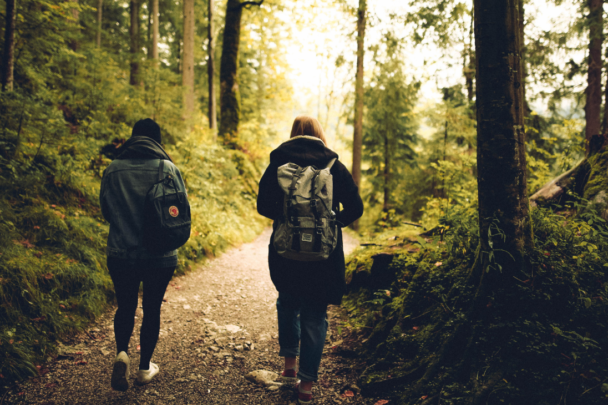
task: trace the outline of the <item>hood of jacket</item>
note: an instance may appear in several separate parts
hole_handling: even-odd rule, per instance
[[[172,160],[161,145],[151,138],[144,136],[133,136],[125,142],[117,152],[117,159],[121,160],[132,159],[162,159],[172,161]]]
[[[302,167],[309,166],[314,166],[318,168],[323,168],[333,159],[338,158],[338,154],[326,147],[324,143],[318,138],[304,135],[292,138],[283,143],[270,154],[271,163],[274,163],[280,166],[287,163],[294,163]]]

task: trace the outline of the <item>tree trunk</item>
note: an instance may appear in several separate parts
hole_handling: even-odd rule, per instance
[[[474,29],[473,18],[473,12],[471,9],[471,22],[469,32],[469,42],[465,56],[464,61],[464,73],[466,85],[467,93],[467,98],[470,104],[473,102],[474,92],[475,61],[473,46],[474,35],[473,34]]]
[[[175,56],[176,54],[176,73],[181,75],[182,71],[182,61],[181,42],[181,38],[179,37],[179,33],[176,33],[176,38],[177,50]]]
[[[74,22],[78,22],[79,20],[79,11],[77,8],[73,8],[72,10],[71,8],[72,19],[73,17]],[[70,2],[78,4],[78,0],[69,0]]]
[[[388,213],[389,207],[389,188],[390,164],[389,149],[388,134],[386,131],[384,134],[384,170],[383,174],[384,180],[384,188],[383,211]]]
[[[608,132],[608,70],[607,68],[606,88],[605,86],[604,95],[605,99],[604,104],[604,113],[602,121],[601,130],[601,134],[607,134]],[[605,60],[607,60],[608,62],[608,48],[606,51]]]
[[[5,29],[4,53],[2,61],[2,91],[13,91],[14,48],[14,35],[15,27],[16,5],[16,0],[6,0]]]
[[[522,90],[522,94],[524,106],[524,119],[529,118],[532,111],[527,100],[526,92],[527,86],[527,81],[528,73],[526,60],[527,48],[525,44],[525,36],[524,32],[525,26],[525,21],[524,0],[519,0],[520,24],[521,50],[521,56],[522,78],[521,82]]]
[[[476,76],[477,152],[480,244],[472,271],[468,272],[467,281],[477,286],[474,299],[467,307],[464,321],[456,325],[451,333],[445,339],[438,350],[434,348],[435,356],[425,369],[423,377],[417,381],[415,388],[418,392],[430,386],[431,379],[440,379],[439,387],[447,377],[441,370],[452,368],[446,379],[462,378],[458,375],[473,361],[475,340],[479,329],[470,325],[485,324],[488,316],[497,316],[494,309],[489,310],[487,304],[489,294],[497,301],[514,285],[513,276],[521,276],[517,270],[524,270],[524,248],[532,243],[532,232],[529,216],[529,204],[527,194],[525,139],[523,120],[524,109],[521,62],[522,40],[520,0],[474,0]],[[469,404],[485,404],[494,382],[504,370],[498,369],[487,378],[487,383],[477,388],[471,395]],[[448,315],[435,325],[436,332],[445,327],[445,322],[453,322]],[[502,356],[513,356],[506,352],[506,348]],[[455,360],[452,353],[459,353]]]
[[[238,143],[238,130],[240,111],[240,106],[238,80],[238,61],[242,12],[243,6],[254,5],[261,5],[263,0],[257,2],[249,1],[241,3],[240,0],[228,0],[226,10],[224,33],[220,71],[220,107],[221,111],[220,116],[219,135],[225,144],[229,145],[234,148]]]
[[[362,144],[363,132],[363,97],[364,75],[364,46],[366,23],[366,0],[359,0],[358,16],[357,23],[357,64],[355,88],[354,134],[353,135],[353,157],[352,174],[355,184],[360,188],[361,180]],[[358,231],[359,227],[358,220],[353,223],[352,228]]]
[[[519,11],[520,0],[475,0],[475,34],[477,69],[477,142],[479,214],[481,247],[481,252],[494,252],[494,261],[485,254],[482,261],[484,271],[489,266],[495,267],[493,273],[510,278],[514,271],[523,267],[523,248],[531,239],[531,228],[529,222],[529,204],[527,194],[525,139],[523,120],[524,109],[521,56],[522,45],[521,15]],[[496,235],[500,231],[503,235]]]
[[[97,48],[100,48],[101,46],[102,23],[102,14],[103,0],[98,0],[97,15],[97,31],[96,44]]]
[[[214,79],[215,73],[215,60],[214,56],[215,48],[213,33],[213,0],[208,0],[208,73],[208,80],[209,102],[208,119],[209,117],[209,129],[217,129],[217,119],[215,91],[215,83]]]
[[[152,59],[151,40],[152,40],[151,36],[152,26],[152,0],[149,0],[147,6],[147,28],[146,33],[147,37],[146,42],[146,46],[148,59]]]
[[[588,0],[589,10],[589,41],[588,76],[588,84],[586,92],[585,119],[586,123],[585,135],[586,143],[586,152],[589,153],[589,142],[592,136],[600,133],[600,114],[602,97],[601,82],[602,59],[601,54],[603,38],[603,0]]]
[[[139,54],[140,50],[139,39],[139,18],[140,14],[139,9],[140,7],[139,0],[131,0],[130,5],[130,52],[131,56],[130,69],[130,85],[139,85]]]
[[[221,110],[220,119],[219,135],[226,144],[233,144],[238,130],[240,109],[238,82],[237,71],[238,73],[238,60],[240,37],[240,28],[242,13],[242,8],[239,0],[228,0],[227,5],[221,61],[220,72],[220,106]]]
[[[151,51],[151,57],[154,61],[158,61],[159,57],[158,52],[159,25],[159,0],[151,0],[152,6],[151,12],[152,14],[152,28]]]
[[[79,22],[79,12],[78,8],[72,8],[70,11],[71,15],[71,19],[69,18],[67,19],[70,24],[74,24],[74,26],[70,29],[72,33],[71,39],[69,41],[69,46],[73,51],[77,51],[79,46],[78,40],[79,30],[75,27]],[[72,3],[78,4],[78,0],[67,0]]]
[[[183,60],[182,83],[185,89],[184,102],[185,112],[187,117],[190,117],[194,109],[194,41],[195,29],[194,6],[194,0],[184,0],[184,35]]]

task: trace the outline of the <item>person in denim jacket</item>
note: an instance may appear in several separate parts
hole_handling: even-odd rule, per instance
[[[137,384],[148,384],[159,372],[158,365],[150,361],[159,337],[160,325],[160,311],[164,294],[177,266],[177,250],[162,252],[150,252],[142,244],[142,229],[144,222],[143,208],[147,192],[158,179],[159,164],[161,159],[165,160],[164,173],[172,174],[179,191],[185,191],[185,186],[179,171],[161,145],[161,134],[159,125],[151,119],[139,120],[134,126],[131,138],[117,151],[117,157],[104,171],[100,193],[100,200],[103,217],[111,224],[107,244],[107,264],[115,289],[118,306],[114,319],[114,329],[117,348],[117,356],[114,363],[111,384],[113,389],[123,391],[128,389],[130,364],[128,354],[129,343],[134,327],[134,318],[138,301],[139,286],[143,281],[143,309],[144,315],[140,333],[141,358],[137,375]]]

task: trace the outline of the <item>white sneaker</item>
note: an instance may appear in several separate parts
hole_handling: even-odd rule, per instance
[[[128,379],[129,375],[130,360],[126,352],[122,351],[116,357],[114,361],[113,370],[111,380],[111,385],[112,389],[119,391],[126,391],[129,387]]]
[[[155,376],[159,373],[159,367],[157,364],[150,362],[150,365],[149,370],[138,370],[137,375],[137,383],[140,385],[144,385],[150,383]]]

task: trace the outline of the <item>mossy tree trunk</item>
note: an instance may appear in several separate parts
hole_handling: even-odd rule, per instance
[[[354,134],[353,137],[353,153],[352,174],[355,184],[360,188],[361,178],[362,145],[363,137],[363,111],[364,105],[363,101],[364,89],[364,45],[366,25],[366,0],[359,0],[357,27],[357,62],[355,86]],[[358,230],[359,224],[357,219],[352,225],[353,229]]]
[[[602,60],[601,56],[603,37],[603,0],[588,0],[589,12],[589,46],[587,87],[586,92],[585,119],[586,123],[585,135],[587,148],[586,149],[587,155],[589,152],[589,142],[592,136],[600,133],[600,116],[602,96],[601,82]]]
[[[240,106],[238,82],[238,61],[242,12],[243,8],[254,5],[260,6],[264,0],[242,2],[239,0],[228,0],[226,10],[224,33],[220,71],[220,117],[219,136],[224,143],[234,148],[238,147],[238,130],[240,115]]]
[[[477,363],[475,345],[480,333],[478,326],[499,315],[487,305],[490,299],[498,308],[505,305],[496,301],[507,300],[515,287],[514,279],[525,267],[524,248],[532,243],[532,238],[527,191],[522,74],[522,38],[520,0],[474,0],[476,75],[478,182],[480,243],[475,262],[469,272],[463,276],[475,293],[469,302],[461,309],[465,315],[464,320],[456,322],[447,311],[436,314],[436,323],[429,336],[442,336],[441,331],[449,330],[439,343],[436,338],[429,338],[421,352],[433,353],[429,358],[420,360],[420,365],[401,378],[418,380],[412,391],[416,393],[428,392],[428,386],[438,387],[457,380],[462,382],[469,374],[476,375],[470,367]],[[474,387],[469,404],[485,404],[493,387],[506,371],[500,368],[484,379],[475,377],[470,381]],[[510,349],[506,347],[502,349],[505,353]]]
[[[521,52],[523,43],[519,0],[475,0],[475,28],[477,68],[477,153],[480,236],[483,268],[493,267],[508,280],[514,271],[523,266],[523,249],[530,237],[529,206],[527,190],[524,119],[524,102]]]
[[[6,0],[5,25],[5,30],[4,53],[2,61],[2,91],[13,91],[13,85],[14,53],[14,37],[16,8],[16,0]]]

